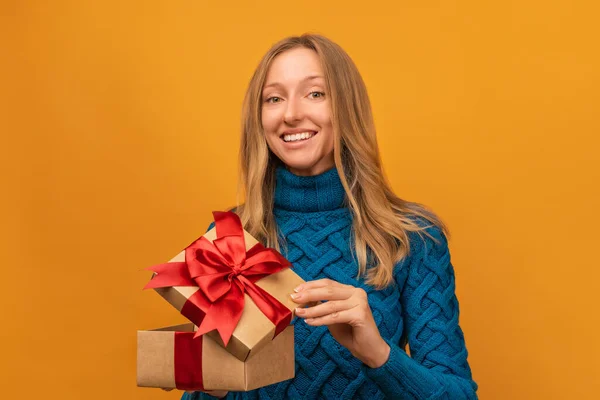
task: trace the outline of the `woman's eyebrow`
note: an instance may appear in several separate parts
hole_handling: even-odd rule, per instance
[[[311,75],[302,79],[301,82],[302,83],[313,80],[319,79],[323,79],[323,76],[319,75]],[[282,86],[282,84],[278,82],[273,82],[264,86],[264,89],[271,87],[280,86]]]

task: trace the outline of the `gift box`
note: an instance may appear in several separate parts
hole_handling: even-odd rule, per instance
[[[295,373],[294,352],[294,326],[289,326],[253,356],[244,361],[238,359],[206,335],[195,338],[195,326],[191,323],[154,330],[137,331],[137,385],[141,387],[176,388],[182,390],[214,390],[247,391],[293,378]]]
[[[243,229],[238,216],[231,212],[213,212],[216,226],[210,230],[167,263],[148,268],[155,273],[146,288],[152,288],[198,328],[195,336],[206,335],[241,361],[248,360],[258,353],[289,325],[297,304],[289,297],[293,290],[304,281],[288,267],[292,265],[277,251],[265,247]]]

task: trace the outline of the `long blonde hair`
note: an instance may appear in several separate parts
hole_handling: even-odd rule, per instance
[[[288,37],[275,44],[262,58],[250,81],[243,104],[240,155],[240,184],[245,202],[235,209],[249,233],[268,246],[279,249],[279,236],[273,212],[275,184],[275,170],[279,161],[268,148],[261,121],[262,91],[270,64],[277,55],[297,47],[304,47],[315,51],[320,58],[331,103],[331,114],[334,137],[334,153],[335,165],[346,194],[347,203],[353,218],[353,241],[360,275],[366,274],[366,282],[381,289],[393,282],[393,266],[409,254],[408,232],[422,232],[426,227],[419,220],[438,227],[447,235],[447,230],[442,221],[431,211],[419,204],[403,200],[395,195],[385,177],[382,167],[370,103],[364,82],[353,61],[339,45],[320,35],[305,34],[301,36]],[[367,269],[367,264],[374,265]]]

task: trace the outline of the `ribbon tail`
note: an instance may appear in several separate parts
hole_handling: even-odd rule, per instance
[[[230,339],[242,315],[244,304],[244,298],[243,293],[239,286],[234,284],[229,295],[222,298],[211,304],[206,313],[195,335],[197,337],[216,329],[218,332],[225,346],[227,346]]]
[[[146,269],[151,270],[157,274],[145,285],[144,289],[168,287],[173,286],[196,286],[195,282],[191,279],[187,266],[185,262],[172,262],[168,263],[160,264]]]

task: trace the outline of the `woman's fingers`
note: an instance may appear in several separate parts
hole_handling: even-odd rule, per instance
[[[347,309],[322,316],[313,318],[309,318],[305,319],[306,323],[312,326],[316,326],[338,324],[346,324],[353,325],[357,321],[364,319],[361,315],[360,307],[352,307],[354,308]]]
[[[320,301],[343,300],[350,298],[354,290],[353,287],[343,285],[341,286],[333,286],[329,285],[327,286],[312,288],[305,288],[298,292],[290,295],[295,302],[301,304]]]
[[[328,301],[324,303],[319,304],[315,306],[306,308],[297,308],[295,313],[299,316],[303,318],[314,318],[324,316],[329,314],[333,314],[341,312],[341,311],[355,307],[357,304],[349,299],[345,300],[333,301]]]

